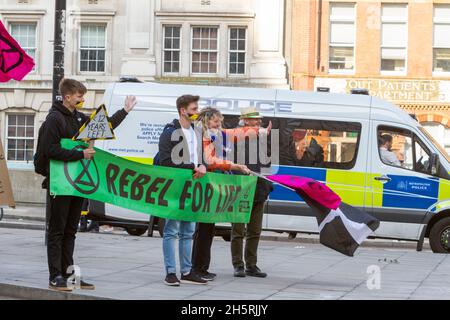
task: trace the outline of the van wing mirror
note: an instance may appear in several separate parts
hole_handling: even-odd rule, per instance
[[[433,175],[437,175],[439,172],[440,161],[439,160],[439,155],[435,153],[433,153],[430,158],[431,170],[431,174]]]

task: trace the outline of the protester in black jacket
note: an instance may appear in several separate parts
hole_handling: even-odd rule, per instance
[[[189,150],[188,145],[184,136],[182,133],[182,127],[178,119],[174,119],[171,123],[166,124],[161,135],[159,140],[158,165],[171,167],[185,169],[195,170],[198,165],[191,162],[189,153],[183,151]],[[197,138],[197,137],[201,137],[201,133],[196,134],[197,143],[197,157],[200,161],[202,159],[201,140]],[[175,158],[171,155],[173,151],[178,145],[179,151]],[[196,130],[193,124],[191,124],[191,129]]]
[[[196,132],[192,123],[198,118],[198,106],[199,96],[185,95],[177,99],[177,109],[179,114],[179,118],[166,125],[160,137],[157,164],[163,166],[193,170],[193,179],[200,178],[206,174],[206,168],[202,158],[202,138],[201,133]],[[181,281],[182,283],[201,284],[205,284],[208,282],[202,279],[192,268],[192,261],[191,257],[192,249],[192,239],[195,228],[195,222],[166,219],[163,234],[163,251],[166,276],[163,282],[169,286],[179,286]],[[177,276],[176,263],[175,244],[177,239],[179,239],[179,255],[181,276],[179,280]]]
[[[72,291],[72,285],[66,281],[71,274],[68,268],[73,265],[73,254],[76,234],[83,202],[83,198],[72,196],[51,196],[47,190],[47,207],[49,211],[47,251],[49,271],[50,275],[49,288],[61,291]],[[84,102],[84,96],[87,91],[86,87],[80,82],[69,79],[63,79],[58,87],[63,98],[63,102],[56,101],[53,105],[47,118],[39,139],[44,155],[48,161],[47,168],[49,168],[50,159],[69,162],[85,159],[91,160],[95,153],[93,149],[89,148],[82,150],[67,150],[62,148],[60,144],[62,138],[72,138],[79,130],[84,123],[88,120],[87,116],[76,109],[81,108]],[[125,101],[125,107],[117,112],[109,119],[115,129],[134,107],[136,103],[136,97],[127,97]],[[92,290],[96,287],[81,280],[81,288]],[[49,189],[49,169],[48,174],[42,186]]]

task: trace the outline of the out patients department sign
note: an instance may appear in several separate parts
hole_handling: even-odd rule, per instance
[[[340,93],[350,93],[351,89],[364,88],[369,90],[370,95],[394,102],[408,102],[419,103],[442,102],[448,102],[450,99],[450,81],[428,80],[415,80],[383,79],[348,78],[315,78],[315,88],[320,87],[329,87],[331,92]]]

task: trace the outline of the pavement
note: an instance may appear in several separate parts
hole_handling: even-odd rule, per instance
[[[229,244],[216,236],[213,244],[211,271],[218,274],[218,278],[207,285],[183,285],[179,287],[168,287],[163,284],[164,272],[160,237],[137,237],[120,234],[78,233],[76,245],[75,260],[80,269],[82,277],[96,285],[96,291],[76,290],[72,293],[61,293],[48,290],[48,277],[43,232],[38,230],[2,228],[0,232],[0,295],[25,299],[78,299],[173,300],[277,300],[328,299],[332,300],[401,299],[450,299],[450,255],[432,253],[428,250],[418,252],[410,248],[360,247],[354,257],[348,257],[318,244],[263,240],[260,244],[258,266],[270,275],[264,279],[248,277],[244,278],[233,278]]]

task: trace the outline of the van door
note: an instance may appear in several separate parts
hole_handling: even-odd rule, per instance
[[[430,151],[420,139],[410,128],[400,125],[388,125],[380,122],[374,121],[372,126],[371,169],[370,189],[372,193],[372,214],[382,221],[379,229],[375,232],[375,236],[404,239],[418,239],[422,226],[422,222],[429,207],[437,202],[439,187],[439,179],[431,175],[430,160]]]

